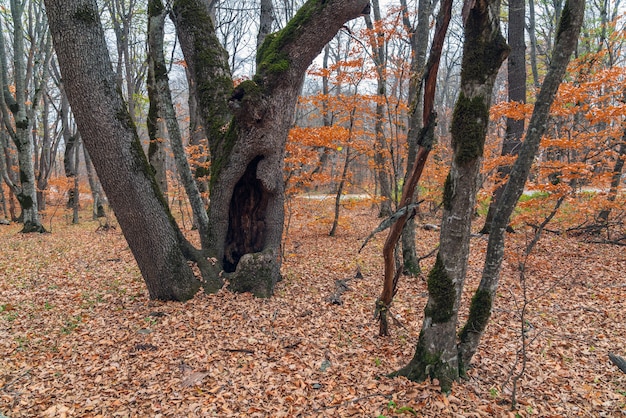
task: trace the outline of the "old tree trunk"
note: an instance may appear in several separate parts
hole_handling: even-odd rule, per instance
[[[173,2],[173,15],[185,59],[195,83],[198,102],[211,149],[211,182],[208,230],[202,250],[196,250],[186,240],[172,217],[159,189],[141,146],[127,108],[116,85],[95,0],[46,0],[46,8],[61,70],[79,129],[122,230],[137,261],[152,299],[186,300],[193,296],[202,283],[212,292],[221,285],[220,271],[230,274],[231,288],[237,291],[251,291],[259,296],[270,296],[280,275],[280,239],[282,234],[284,189],[282,168],[285,145],[297,98],[308,66],[346,21],[360,16],[368,5],[368,0],[308,0],[283,30],[267,37],[258,52],[257,75],[233,89],[226,53],[215,36],[207,2],[199,0],[177,0]],[[203,278],[195,278],[189,262],[197,263]]]
[[[444,194],[444,207],[439,251],[435,264],[428,277],[429,298],[424,313],[424,320],[414,356],[408,365],[393,374],[407,377],[412,380],[423,380],[429,377],[438,379],[443,391],[449,391],[453,381],[458,379],[461,367],[458,356],[456,332],[459,306],[464,283],[469,253],[469,243],[471,222],[477,189],[477,182],[489,117],[489,111],[494,81],[501,64],[506,57],[509,49],[500,31],[499,18],[500,0],[466,1],[463,14],[465,35],[461,77],[461,91],[454,110],[451,131],[454,156],[450,171],[445,183]]]
[[[353,1],[342,0],[324,1],[311,0],[304,4],[293,19],[283,30],[267,36],[257,54],[257,73],[252,80],[245,81],[233,90],[225,52],[215,36],[206,4],[198,0],[174,1],[175,21],[183,52],[191,74],[198,86],[197,93],[211,152],[211,203],[209,207],[209,255],[217,260],[225,272],[230,273],[230,288],[236,291],[251,291],[258,296],[269,296],[280,277],[280,244],[283,228],[284,183],[282,174],[285,145],[295,106],[303,81],[306,69],[346,21],[361,15],[368,4],[367,0]]]

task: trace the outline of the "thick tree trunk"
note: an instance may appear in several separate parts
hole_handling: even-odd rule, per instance
[[[200,286],[200,281],[195,278],[183,251],[189,249],[169,210],[157,185],[141,146],[135,127],[116,83],[100,19],[98,6],[95,0],[46,0],[45,5],[56,51],[68,98],[72,106],[80,132],[124,235],[144,277],[151,298],[166,300],[185,300],[191,298]]]
[[[453,151],[452,165],[444,187],[444,207],[439,251],[435,265],[429,274],[428,281],[429,298],[424,313],[424,320],[414,356],[409,364],[393,374],[405,376],[413,380],[423,380],[429,377],[439,379],[442,391],[449,392],[453,381],[459,378],[459,362],[456,337],[456,328],[460,301],[465,279],[469,250],[470,231],[477,189],[480,165],[489,118],[489,111],[493,86],[498,71],[508,52],[508,47],[500,32],[499,17],[500,0],[466,1],[464,8],[465,38],[461,74],[461,91],[454,110],[451,130]]]
[[[197,87],[198,100],[209,140],[211,155],[211,203],[209,207],[209,253],[229,275],[231,289],[252,292],[259,296],[271,296],[274,285],[280,278],[280,248],[283,225],[284,182],[282,176],[285,144],[306,69],[322,49],[347,20],[358,17],[367,5],[367,1],[334,0],[323,2],[312,0],[304,4],[290,23],[280,32],[267,36],[257,55],[257,73],[253,79],[244,82],[233,90],[229,72],[227,56],[214,34],[208,8],[198,0],[174,1],[174,13],[177,30],[188,67]]]
[[[584,0],[568,0],[564,6],[549,70],[542,84],[529,124],[526,137],[521,147],[519,155],[512,168],[510,176],[496,209],[489,238],[481,282],[472,299],[469,317],[460,334],[459,353],[463,369],[467,369],[480,341],[490,317],[496,291],[498,286],[500,270],[504,254],[505,232],[511,215],[523,191],[526,180],[540,144],[541,138],[546,129],[549,116],[549,111],[572,54],[575,49],[584,13]]]
[[[522,104],[526,102],[526,67],[524,34],[525,26],[525,0],[509,0],[509,18],[508,41],[511,51],[507,61],[508,93],[508,101]],[[501,156],[514,156],[518,154],[524,132],[525,119],[518,119],[506,118],[506,133],[502,143]],[[503,165],[498,168],[498,178],[503,180],[501,184],[497,186],[493,193],[484,225],[480,233],[489,233],[496,206],[504,190],[504,180],[510,174],[511,165]]]

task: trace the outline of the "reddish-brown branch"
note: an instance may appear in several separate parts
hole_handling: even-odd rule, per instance
[[[436,116],[433,109],[437,75],[443,44],[451,16],[452,0],[445,0],[442,4],[437,21],[433,43],[426,69],[425,75],[424,106],[423,110],[424,126],[418,139],[419,149],[409,178],[403,187],[400,208],[404,207],[412,203],[414,193],[431,150],[434,136],[434,127],[436,123]],[[383,248],[384,266],[384,279],[383,290],[377,302],[377,315],[380,322],[379,335],[384,336],[388,335],[387,313],[393,299],[397,285],[394,252],[407,220],[410,215],[408,212],[401,217],[390,227],[390,231]]]

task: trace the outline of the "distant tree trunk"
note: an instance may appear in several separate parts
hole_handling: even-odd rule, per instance
[[[388,236],[383,247],[384,269],[384,278],[383,289],[379,298],[376,303],[376,315],[379,321],[379,336],[388,335],[387,315],[396,292],[400,271],[396,270],[395,255],[397,244],[402,232],[406,227],[407,220],[411,217],[407,206],[412,203],[418,183],[435,140],[436,114],[434,110],[434,102],[439,64],[444,43],[452,13],[452,0],[443,0],[438,15],[430,55],[420,84],[424,83],[424,96],[422,112],[422,128],[417,136],[417,144],[419,148],[414,160],[410,175],[404,184],[399,208],[406,208],[406,213],[398,218],[396,222],[391,225]],[[411,125],[410,130],[415,129]],[[414,134],[410,131],[409,136]]]
[[[609,188],[607,200],[611,203],[615,202],[618,194],[624,168],[624,162],[626,158],[626,131],[622,134],[621,142],[618,146],[617,156],[613,168],[611,178],[610,188]],[[600,211],[598,215],[598,222],[605,224],[608,222],[611,211],[610,207]]]
[[[408,150],[407,155],[407,165],[404,183],[408,183],[418,150],[418,136],[423,125],[423,80],[428,44],[428,35],[430,28],[430,18],[435,1],[427,0],[419,0],[417,24],[415,29],[411,28],[411,23],[409,19],[406,0],[402,0],[403,14],[403,23],[410,34],[411,56],[411,76],[408,101],[409,105],[409,129],[407,135]],[[415,217],[410,217],[407,221],[401,236],[402,242],[403,274],[417,276],[421,271],[416,251],[415,236]]]
[[[487,129],[493,86],[501,64],[508,54],[508,47],[500,31],[500,0],[465,1],[463,12],[465,33],[461,76],[461,91],[454,110],[451,130],[453,153],[452,165],[444,186],[443,210],[439,252],[435,264],[428,277],[429,298],[424,313],[424,319],[414,357],[407,366],[394,373],[415,380],[438,378],[443,392],[449,392],[453,381],[458,380],[460,367],[456,339],[456,326],[469,255],[470,230],[478,184],[478,178]]]
[[[93,200],[92,217],[94,220],[98,218],[106,217],[103,203],[105,202],[105,197],[96,174],[93,168],[93,164],[86,148],[83,145],[83,155],[89,184]]]
[[[534,0],[528,0],[529,16],[529,22],[527,28],[526,28],[529,36],[530,44],[530,59],[531,69],[533,80],[533,84],[536,88],[540,86],[537,61],[537,50],[536,27],[536,16]]]
[[[75,151],[78,147],[79,140],[78,135],[70,136],[69,131],[67,131],[67,135],[65,137],[64,166],[65,175],[67,179],[74,179],[77,175],[78,162],[76,159],[77,154]],[[76,197],[74,188],[70,188],[68,191],[68,200],[66,206],[67,209],[74,207]]]
[[[273,0],[260,0],[260,16],[259,31],[257,35],[257,51],[261,46],[265,39],[272,31],[272,26],[274,19]]]
[[[32,121],[29,117],[26,105],[26,73],[23,28],[22,20],[25,4],[16,0],[12,0],[10,4],[13,21],[13,41],[15,96],[9,91],[6,51],[3,39],[0,43],[0,59],[2,68],[3,114],[9,111],[13,114],[15,129],[5,122],[5,126],[9,131],[17,149],[17,158],[20,170],[19,185],[15,184],[13,190],[22,210],[20,217],[23,223],[22,233],[36,232],[46,232],[39,219],[33,157],[34,153],[34,147],[30,132]]]
[[[508,91],[508,101],[522,104],[526,103],[526,67],[524,34],[525,24],[525,0],[509,0],[509,13],[508,42],[511,49],[507,63]],[[506,123],[506,133],[502,143],[501,156],[515,156],[519,151],[522,141],[525,123],[524,119],[514,119],[507,116]],[[504,183],[502,182],[494,190],[484,225],[480,233],[489,233],[497,202],[504,190]],[[498,167],[498,180],[503,180],[510,174],[511,165],[503,165]]]
[[[148,7],[149,20],[148,25],[149,69],[151,90],[150,99],[150,105],[158,119],[164,119],[170,140],[178,175],[190,201],[196,225],[199,231],[201,240],[206,240],[208,233],[208,219],[203,200],[192,175],[190,166],[184,149],[182,136],[175,112],[170,89],[163,49],[165,9],[161,0],[149,0]],[[208,246],[207,242],[203,241],[203,247]]]
[[[341,203],[341,199],[343,192],[343,190],[347,177],[348,170],[351,158],[351,148],[348,144],[346,147],[346,154],[343,167],[342,172],[335,197],[334,214],[333,223],[330,231],[328,236],[334,237],[338,226],[340,211]]]
[[[374,159],[376,166],[376,176],[378,177],[380,188],[380,194],[383,199],[380,204],[379,217],[389,217],[392,213],[392,186],[391,186],[386,153],[388,145],[385,137],[384,126],[384,113],[385,107],[384,103],[386,95],[386,59],[385,38],[381,28],[375,28],[369,16],[366,16],[365,21],[370,33],[369,40],[372,51],[373,59],[376,66],[377,78],[377,92],[375,128]],[[372,8],[374,16],[374,20],[377,24],[381,22],[380,6],[378,0],[372,0]]]
[[[510,217],[522,193],[541,140],[547,126],[550,108],[567,68],[570,58],[576,47],[584,14],[585,0],[567,0],[562,12],[550,66],[537,97],[525,139],[512,169],[503,193],[497,205],[488,242],[481,282],[472,299],[468,321],[460,333],[459,357],[464,370],[468,368],[489,320],[499,280],[500,270],[504,255],[505,233]]]
[[[78,224],[79,222],[80,198],[79,183],[78,168],[79,164],[81,143],[78,140],[74,150],[74,158],[76,170],[75,174],[73,178],[73,202],[72,211],[73,215],[72,220],[72,224]]]

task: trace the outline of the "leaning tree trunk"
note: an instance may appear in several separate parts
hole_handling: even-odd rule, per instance
[[[230,276],[230,288],[236,291],[250,291],[259,296],[271,296],[275,284],[280,278],[280,247],[283,228],[284,202],[283,163],[287,134],[292,124],[295,106],[308,66],[346,21],[360,16],[368,4],[367,0],[330,0],[323,2],[311,0],[304,4],[295,16],[283,30],[267,36],[257,55],[257,72],[252,80],[245,81],[233,90],[226,53],[216,39],[207,5],[199,0],[174,1],[173,14],[186,62],[197,86],[198,102],[203,116],[211,151],[211,167],[209,219],[209,243],[208,253]]]
[[[115,75],[110,60],[103,29],[99,17],[99,10],[96,0],[46,0],[46,9],[61,72],[83,142],[89,153],[124,235],[144,277],[151,298],[166,300],[185,300],[191,298],[200,287],[200,283],[194,276],[183,251],[185,241],[172,216],[154,178],[142,148],[134,125],[120,91],[116,87]]]
[[[478,178],[489,118],[489,110],[494,82],[499,69],[508,52],[508,47],[500,31],[499,18],[500,0],[466,1],[463,12],[465,31],[464,49],[461,71],[461,91],[454,110],[451,129],[453,152],[452,165],[444,186],[442,229],[440,235],[440,247],[435,264],[428,277],[429,298],[424,311],[424,320],[414,356],[408,365],[393,374],[405,376],[412,380],[423,380],[429,377],[439,379],[442,391],[449,392],[453,381],[459,378],[459,363],[456,336],[456,328],[460,301],[465,280],[469,251],[470,228],[478,185]]]
[[[523,191],[524,186],[548,122],[550,108],[567,68],[571,56],[576,47],[584,12],[584,0],[568,0],[563,9],[549,70],[542,84],[528,127],[526,137],[522,145],[518,156],[512,168],[510,176],[496,209],[490,233],[481,281],[472,299],[469,317],[460,334],[459,353],[464,369],[468,367],[490,318],[495,295],[499,282],[500,269],[504,255],[505,233],[510,217]]]

